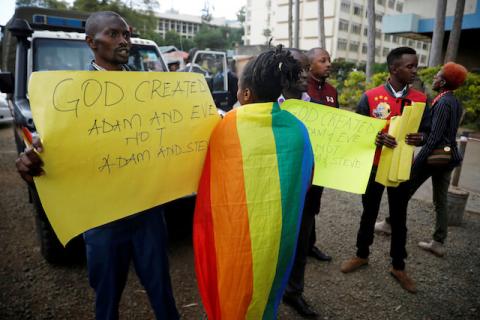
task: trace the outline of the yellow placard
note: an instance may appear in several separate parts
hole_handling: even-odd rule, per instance
[[[315,159],[315,170],[313,184],[359,194],[365,193],[371,170],[375,151],[375,140],[377,133],[385,126],[386,121],[364,116],[351,112],[317,104],[294,99],[284,101],[281,108],[289,111],[302,121],[308,129]]]
[[[46,174],[35,179],[43,207],[60,241],[65,244],[73,237],[89,229],[153,207],[180,197],[196,192],[211,132],[220,118],[203,75],[190,73],[61,71],[32,73],[29,85],[29,93],[34,121],[44,146],[42,157]]]
[[[401,182],[409,180],[414,151],[414,146],[405,144],[405,138],[408,133],[417,133],[425,108],[425,103],[414,102],[411,106],[405,107],[401,116],[392,117],[389,129],[389,134],[397,139],[397,145],[393,150],[383,146],[376,177],[376,182],[380,183],[385,186],[392,187],[398,186]]]

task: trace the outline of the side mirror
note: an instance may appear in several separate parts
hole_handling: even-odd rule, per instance
[[[14,90],[14,81],[13,74],[10,72],[0,72],[0,91],[4,93],[11,94],[13,94]]]

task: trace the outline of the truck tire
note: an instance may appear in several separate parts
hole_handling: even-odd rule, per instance
[[[40,246],[40,252],[46,261],[51,264],[56,264],[65,265],[77,263],[81,263],[85,261],[85,248],[82,236],[77,236],[68,243],[66,247],[63,246],[58,239],[44,211],[38,196],[38,194],[35,189],[30,188],[31,199],[35,208],[35,221],[38,239]]]

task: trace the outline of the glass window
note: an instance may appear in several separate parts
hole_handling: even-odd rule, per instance
[[[375,20],[378,22],[382,22],[383,15],[379,14],[375,14]]]
[[[128,65],[133,67],[134,70],[139,71],[166,71],[167,69],[162,60],[158,51],[156,47],[147,45],[132,45],[129,58]]]
[[[390,50],[388,47],[384,47],[383,50],[383,55],[385,58],[388,54]]]
[[[363,54],[367,54],[367,44],[363,43],[362,46],[362,52]]]
[[[349,28],[349,24],[348,20],[346,20],[340,19],[339,22],[339,30],[342,31],[347,31],[347,33]]]
[[[361,25],[356,23],[352,23],[351,28],[351,32],[355,34],[360,34],[362,29]]]
[[[375,55],[380,57],[381,53],[381,50],[379,46],[378,46],[376,47],[375,48]]]
[[[408,46],[413,47],[414,45],[414,41],[412,40],[408,40]]]
[[[385,4],[385,0],[377,0],[377,4],[380,5],[384,5]]]
[[[346,50],[347,48],[347,40],[345,39],[338,39],[337,46],[338,49],[341,50]]]
[[[343,0],[341,1],[341,5],[340,7],[341,11],[345,12],[350,13],[350,9],[351,3],[349,0]]]
[[[402,38],[402,45],[406,45],[407,43],[407,39],[406,38]]]
[[[426,64],[426,56],[425,55],[421,55],[420,57],[420,61],[422,64]]]
[[[388,6],[390,9],[394,9],[395,5],[395,0],[388,0]]]
[[[395,43],[399,43],[399,37],[395,35],[392,36],[392,41]]]
[[[349,45],[349,50],[353,52],[358,52],[359,44],[359,42],[355,41],[351,41]]]
[[[376,38],[377,39],[381,39],[382,34],[380,29],[376,29],[376,36],[375,34]]]
[[[160,20],[158,26],[158,30],[163,31],[164,29],[164,21],[162,20]]]
[[[422,48],[424,49],[422,50],[427,50],[428,48],[428,44],[427,43],[423,43]]]
[[[49,39],[38,38],[34,40],[33,48],[35,52],[33,64],[33,71],[66,70],[87,70],[90,63],[94,58],[92,52],[84,40]]]
[[[363,10],[363,6],[362,6],[358,4],[354,4],[353,10],[353,14],[358,16],[362,16]]]
[[[369,28],[365,27],[363,33],[364,36],[367,36],[368,34],[368,29]]]
[[[389,34],[384,34],[384,41],[391,41],[391,35]]]

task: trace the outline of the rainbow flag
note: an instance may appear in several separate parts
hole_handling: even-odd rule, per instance
[[[306,191],[311,182],[313,162],[312,150],[307,130],[301,122],[290,113],[280,109],[277,103],[263,103],[243,106],[228,113],[224,119],[217,125],[212,134],[198,190],[193,233],[196,275],[201,296],[209,320],[256,319],[274,319],[293,264]]]

